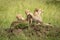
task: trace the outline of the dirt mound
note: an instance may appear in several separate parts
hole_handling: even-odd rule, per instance
[[[60,29],[57,27],[55,27],[50,24],[49,25],[45,24],[37,24],[39,25],[35,24],[29,24],[26,22],[18,22],[17,26],[15,22],[14,25],[16,26],[10,26],[12,27],[6,30],[8,33],[12,33],[14,35],[19,35],[22,31],[24,33],[26,37],[28,37],[29,40],[31,39],[32,40],[36,40],[34,39],[39,40],[40,40],[44,38],[53,37],[60,37]]]

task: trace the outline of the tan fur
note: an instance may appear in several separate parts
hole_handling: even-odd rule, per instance
[[[41,14],[42,13],[41,9],[36,8],[34,11],[34,15],[33,13],[34,17],[34,20],[38,22],[36,23],[42,23],[42,19]]]
[[[25,14],[27,15],[27,20],[29,23],[33,23],[31,22],[34,21],[38,23],[42,23],[42,19],[41,14],[42,13],[41,9],[35,9],[34,12],[34,14],[31,13],[30,10],[25,10]]]
[[[21,14],[17,14],[16,16],[17,20],[25,20],[22,16]]]
[[[31,11],[27,9],[26,8],[25,13],[27,17],[27,19],[26,20],[30,23],[32,23],[32,15],[34,15],[30,12]]]

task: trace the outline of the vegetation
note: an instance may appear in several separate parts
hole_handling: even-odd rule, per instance
[[[60,40],[60,29],[59,28],[60,28],[60,1],[57,1],[57,0],[52,0],[53,1],[45,0],[45,1],[44,0],[0,0],[0,40]],[[28,29],[23,29],[21,32],[20,29],[13,29],[13,32],[10,32],[9,28],[10,29],[11,23],[16,20],[16,14],[18,14],[21,13],[25,19],[26,18],[26,15],[25,15],[25,9],[27,9],[27,8],[31,10],[32,13],[35,8],[41,8],[43,11],[42,15],[41,16],[42,16],[43,20],[44,23],[51,23],[51,25],[53,25],[55,27],[51,28],[51,29],[50,28],[47,28],[47,29],[50,29],[51,30],[46,33],[46,35],[43,32],[44,29],[46,31],[46,25],[44,26],[44,25],[40,25],[40,26],[39,25],[37,29],[42,29],[41,31],[39,31],[40,32],[42,31],[42,33],[39,33],[43,35],[40,35],[40,37],[36,35],[36,33],[35,30],[32,29],[32,28],[29,28],[30,26],[28,24],[22,23],[17,26],[20,27],[22,26],[22,28],[24,28],[24,27],[28,27]],[[19,35],[16,35],[17,33],[19,33]],[[32,34],[33,33],[33,35]],[[49,26],[48,26],[49,27]],[[41,27],[41,28],[40,28]],[[16,33],[16,34],[15,34]],[[30,35],[30,36],[29,36]]]
[[[18,25],[15,26],[13,26],[14,28],[1,29],[1,31],[0,31],[1,33],[0,33],[0,37],[2,37],[0,38],[1,40],[60,40],[60,27],[56,27],[49,24],[49,25],[46,25],[46,24],[39,24],[39,25],[34,24],[32,25],[32,24],[29,24],[29,25],[28,24],[25,24],[23,25],[24,22],[20,23]],[[16,28],[16,27],[18,27]],[[24,37],[22,38],[22,37]],[[28,26],[27,26],[28,25]]]

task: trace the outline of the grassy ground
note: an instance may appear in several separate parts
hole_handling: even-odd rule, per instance
[[[43,22],[44,21],[46,23],[51,23],[51,24],[56,26],[59,27],[60,27],[60,4],[59,6],[60,2],[54,3],[49,2],[51,3],[47,3],[41,0],[42,1],[38,0],[0,0],[0,28],[9,28],[11,23],[13,23],[11,22],[17,19],[15,17],[17,16],[15,15],[21,13],[23,16],[24,18],[26,16],[24,12],[25,12],[25,8],[26,10],[27,8],[31,10],[33,12],[34,9],[37,8],[41,8],[41,9],[45,11],[42,13]],[[8,38],[4,36],[2,37],[0,36],[1,37],[0,40],[5,40],[3,39],[10,40]],[[19,40],[19,36],[18,38],[16,40]],[[26,38],[24,35],[22,36]],[[20,40],[24,40],[26,39],[22,39]],[[52,37],[51,39],[53,39]],[[14,40],[16,39],[12,39]],[[5,38],[4,39],[4,37],[5,37]],[[20,36],[20,38],[21,38],[21,37]]]
[[[27,8],[31,10],[33,12],[34,9],[36,8],[40,8],[45,11],[43,13],[42,15],[43,21],[47,23],[50,23],[57,26],[60,26],[60,20],[59,22],[60,18],[59,19],[60,15],[60,13],[59,9],[60,11],[60,6],[58,2],[54,4],[55,3],[51,3],[47,4],[49,3],[46,4],[44,1],[36,0],[0,0],[0,25],[1,27],[5,27],[5,28],[10,26],[11,22],[17,19],[15,18],[16,14],[21,13],[25,18],[25,13],[24,12],[26,8],[27,10]]]
[[[55,27],[51,25],[42,24],[38,25],[34,24],[33,23],[29,25],[29,24],[25,22],[21,22],[17,25],[13,26],[10,28],[4,29],[0,29],[0,40],[60,40],[60,27]]]

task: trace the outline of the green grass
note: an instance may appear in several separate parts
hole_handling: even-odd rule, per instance
[[[55,26],[60,27],[60,2],[54,3],[56,4],[52,3],[48,3],[48,4],[45,2],[41,0],[0,0],[0,28],[9,28],[11,23],[16,20],[16,14],[17,14],[21,13],[25,19],[26,14],[25,16],[25,9],[27,9],[27,8],[31,10],[31,12],[33,12],[35,8],[41,8],[43,11],[44,9],[44,11],[41,16],[42,16],[44,22],[47,23],[51,23],[53,25],[57,25]],[[4,36],[0,38],[0,40],[6,40],[4,39],[9,40],[7,37],[6,37]],[[14,40],[18,40],[20,40],[18,39],[25,40],[20,38],[22,37],[15,39],[17,38],[14,39],[14,36],[13,39]],[[23,37],[25,37],[24,34]],[[50,39],[53,40],[53,38]],[[4,38],[4,37],[5,37],[6,38]]]
[[[10,26],[11,22],[17,19],[15,18],[16,14],[20,13],[24,16],[22,17],[25,17],[25,9],[27,9],[27,8],[31,10],[33,12],[34,9],[37,8],[41,8],[43,11],[44,9],[44,11],[42,15],[43,21],[47,23],[50,23],[57,26],[60,26],[60,20],[59,22],[60,18],[59,19],[60,15],[60,10],[59,12],[60,8],[59,3],[53,4],[54,3],[46,4],[45,2],[38,0],[0,0],[0,26],[5,28]]]
[[[33,12],[34,9],[36,8],[40,8],[45,11],[43,13],[42,15],[43,21],[47,23],[50,23],[57,26],[60,26],[60,20],[59,22],[60,18],[59,19],[60,15],[60,10],[59,12],[60,8],[59,3],[53,4],[54,3],[46,4],[45,2],[38,0],[0,0],[0,26],[4,28],[9,27],[12,21],[16,20],[16,17],[15,19],[16,14],[20,13],[24,16],[22,17],[25,17],[25,9],[27,9],[27,8],[31,10]]]

